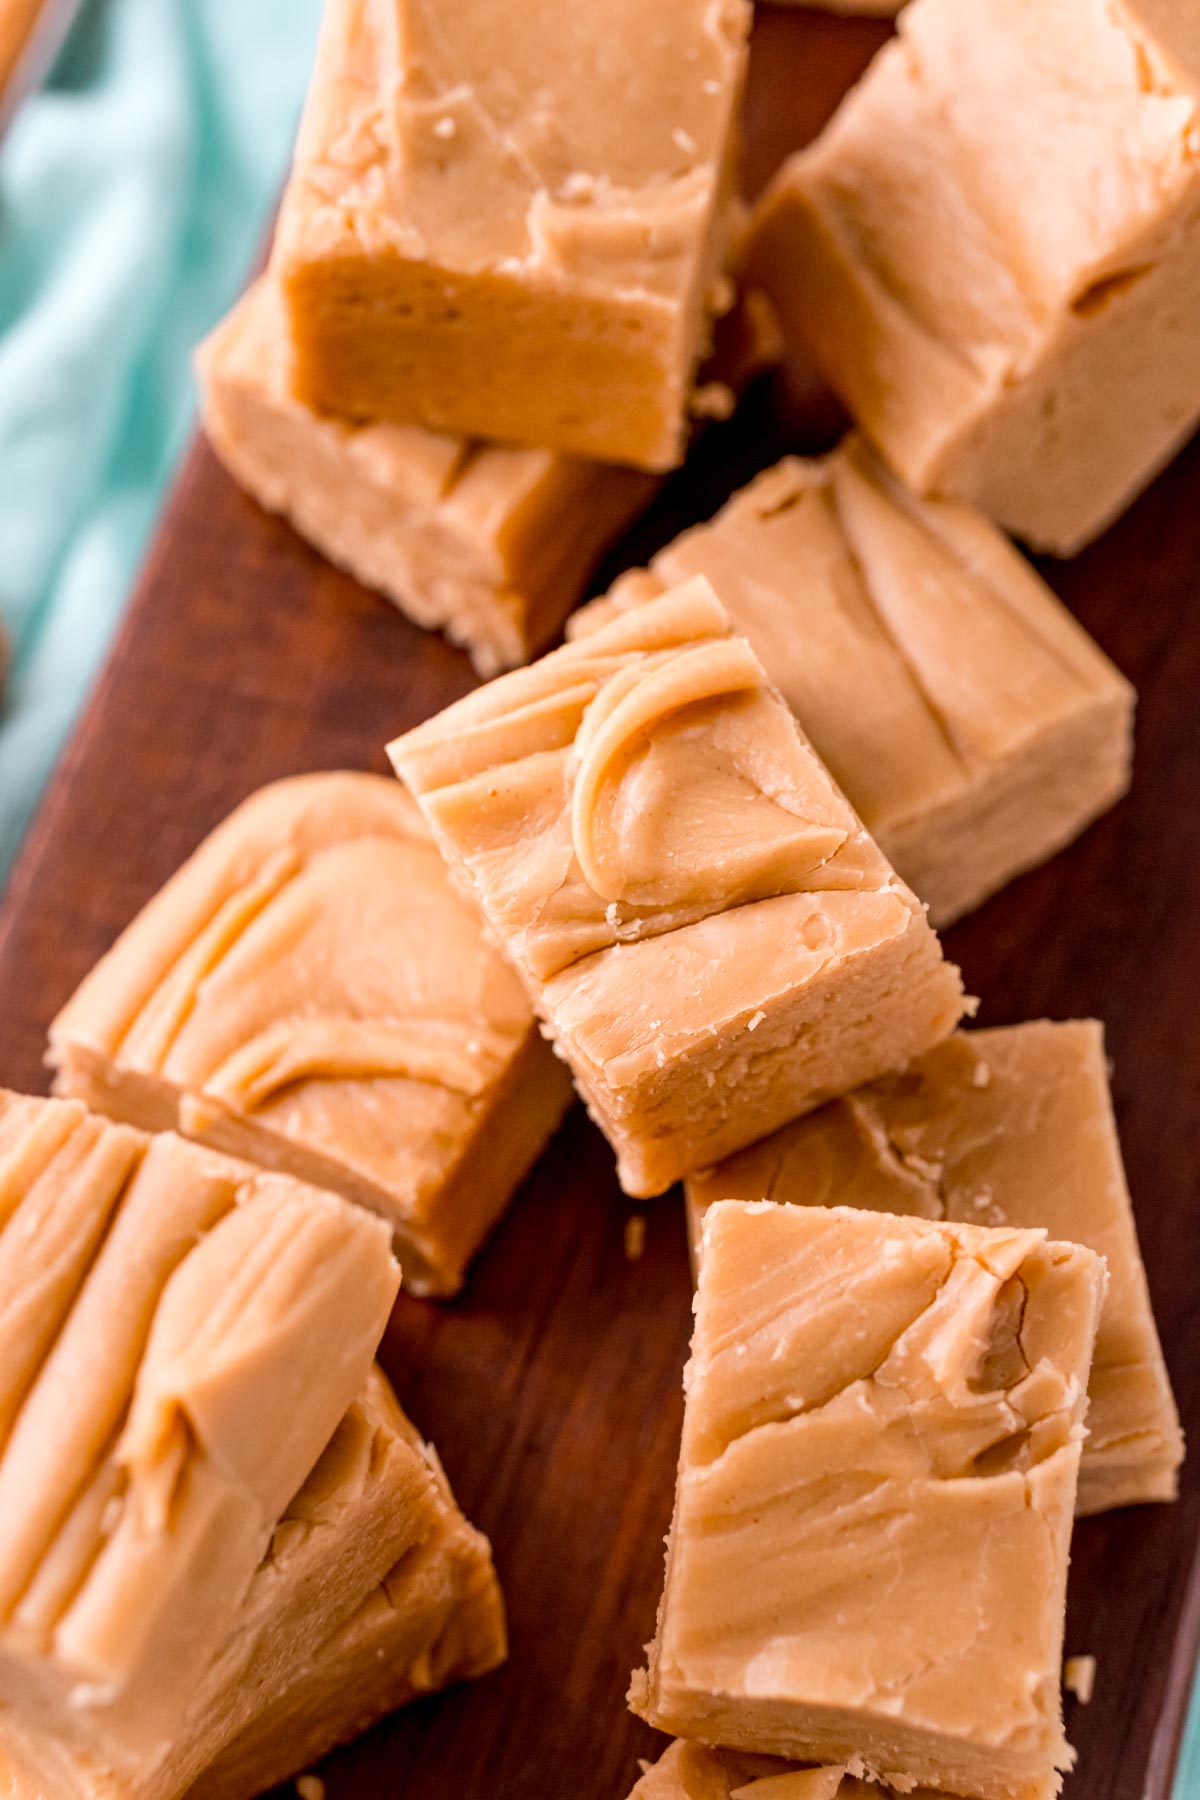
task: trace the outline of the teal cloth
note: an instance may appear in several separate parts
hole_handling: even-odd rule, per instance
[[[0,152],[0,614],[12,640],[14,663],[0,721],[0,881],[122,609],[166,482],[193,415],[190,350],[232,301],[250,268],[283,177],[315,43],[321,0],[90,0],[43,92],[26,102]]]
[[[1174,1800],[1200,1800],[1200,1681],[1193,1688],[1189,1718],[1175,1776],[1174,1791]]]

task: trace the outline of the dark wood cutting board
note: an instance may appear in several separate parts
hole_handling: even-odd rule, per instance
[[[678,1196],[649,1205],[645,1255],[630,1262],[622,1244],[632,1206],[618,1194],[609,1150],[577,1107],[477,1265],[463,1298],[449,1307],[400,1298],[384,1361],[416,1423],[436,1442],[466,1512],[491,1535],[510,1610],[513,1654],[503,1673],[406,1711],[327,1764],[330,1800],[618,1800],[662,1742],[625,1712],[626,1680],[653,1628],[672,1493],[691,1300]],[[320,561],[281,524],[260,514],[199,445],[189,454],[110,661],[48,791],[0,912],[0,1081],[37,1090],[48,1019],[133,913],[236,802],[268,779],[315,767],[385,767],[383,744],[472,685],[466,660]],[[1048,577],[1141,692],[1133,794],[1064,855],[1006,890],[947,937],[989,1024],[1094,1014],[1107,1020],[1119,1118],[1153,1295],[1184,1420],[1200,1444],[1200,935],[1200,445],[1193,445],[1103,542]],[[1076,1534],[1066,1649],[1099,1658],[1093,1704],[1068,1704],[1068,1730],[1081,1755],[1067,1800],[1167,1800],[1200,1625],[1200,1582],[1193,1578],[1200,1497],[1200,1450],[1176,1506],[1133,1509],[1085,1522]],[[747,109],[749,176],[757,186],[785,151],[816,128],[881,39],[882,28],[763,9]],[[836,428],[836,411],[795,371],[753,394],[736,424],[715,431],[616,561],[635,561],[788,447],[809,448]]]

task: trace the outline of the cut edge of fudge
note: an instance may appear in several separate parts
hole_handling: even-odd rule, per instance
[[[786,1120],[859,1083],[853,1071],[869,1067],[875,1073],[904,1063],[951,1030],[970,1005],[920,907],[887,890],[868,929],[868,941],[848,956],[836,955],[829,969],[797,977],[794,996],[780,999],[779,945],[803,941],[819,911],[799,894],[764,899],[681,927],[678,931],[601,951],[548,982],[543,1017],[558,1040],[573,1011],[587,1016],[589,986],[606,982],[610,961],[621,958],[649,1005],[661,1012],[690,989],[673,951],[683,951],[697,968],[719,963],[720,1011],[690,1046],[698,1056],[722,1028],[731,1036],[726,1053],[706,1064],[705,1091],[695,1090],[699,1113],[684,1127],[653,1129],[654,1110],[670,1109],[674,1098],[669,1070],[658,1072],[657,1053],[627,1059],[615,1082],[608,1076],[614,1062],[572,1036],[571,1063],[578,1092],[616,1152],[621,1188],[633,1198],[649,1198],[760,1135],[765,1119]],[[863,923],[863,910],[838,893],[825,902],[839,932]],[[630,1104],[652,1120],[650,1131],[628,1129],[624,1116]],[[710,1102],[723,1083],[737,1102],[727,1113]],[[839,1020],[839,1005],[851,1000],[847,1018]],[[777,961],[769,968],[765,961],[773,945]]]
[[[1047,863],[1076,839],[1127,794],[1131,778],[1133,694],[1116,691],[1098,699],[1086,718],[1073,719],[1043,734],[1034,753],[997,771],[987,783],[986,809],[979,808],[979,794],[967,791],[915,828],[902,823],[882,837],[887,849],[929,907],[931,921],[941,929],[970,913],[1015,879]],[[991,865],[967,874],[982,824],[987,826],[995,852]],[[1066,755],[1087,772],[1088,790],[1085,800],[1060,780]],[[1054,810],[1037,842],[1031,841],[1026,828],[1032,797]]]
[[[246,1060],[244,1047],[194,1085],[165,1066],[195,1016],[191,983],[213,975],[254,929],[266,930],[273,902],[283,906],[316,857],[377,837],[436,855],[418,808],[392,779],[372,775],[336,772],[288,778],[259,790],[224,819],[140,912],[51,1023],[48,1054],[58,1092],[81,1098],[96,1110],[151,1131],[174,1130],[209,1147],[331,1190],[385,1219],[403,1256],[407,1291],[441,1296],[458,1291],[469,1262],[556,1129],[573,1096],[569,1077],[544,1042],[517,982],[497,952],[479,938],[479,967],[490,972],[489,993],[506,995],[494,1029],[464,1047],[463,1127],[458,1148],[419,1190],[406,1194],[390,1183],[387,1163],[366,1138],[348,1146],[323,1114],[315,1126],[257,1115],[256,1089],[223,1091],[221,1073]],[[328,1065],[333,1086],[361,1080],[368,1095],[371,1074],[403,1073],[409,1054],[402,1041],[341,1045],[335,1016],[330,1045],[343,1062]],[[290,1070],[284,1046],[280,1085],[263,1091],[268,1106],[301,1090],[306,1073],[321,1081],[320,1062]],[[447,899],[472,935],[475,928],[447,884]],[[437,1081],[439,1038],[430,1039],[430,1080]],[[348,994],[343,1001],[351,1024],[364,1026]],[[268,1046],[272,1031],[264,1026],[250,1041]],[[239,987],[228,1004],[241,1005]]]
[[[488,1558],[465,1545],[447,1550],[424,1549],[390,1575],[270,1704],[230,1745],[195,1784],[196,1800],[237,1800],[270,1787],[356,1737],[404,1705],[453,1684],[483,1677],[502,1665],[507,1655],[503,1605]],[[447,1613],[446,1596],[421,1592],[447,1560],[452,1611]]]
[[[487,1539],[463,1517],[433,1447],[421,1441],[381,1376],[388,1428],[420,1458],[429,1496],[430,1530],[404,1546],[355,1608],[305,1656],[292,1656],[263,1706],[229,1740],[188,1791],[200,1800],[239,1800],[287,1778],[413,1700],[459,1682],[483,1676],[503,1664],[508,1651],[504,1604]],[[269,1652],[273,1634],[262,1639]]]
[[[655,1762],[642,1764],[643,1771],[627,1800],[899,1800],[895,1791],[864,1782],[849,1766],[800,1764],[749,1752],[741,1752],[676,1738]],[[947,1800],[930,1789],[910,1790],[903,1800]]]

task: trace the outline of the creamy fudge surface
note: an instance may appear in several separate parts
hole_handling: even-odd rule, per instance
[[[323,553],[384,594],[424,628],[441,629],[467,650],[482,677],[526,662],[556,637],[602,553],[635,520],[661,486],[661,476],[535,448],[517,448],[392,424],[355,424],[315,412],[291,393],[288,323],[277,285],[266,278],[254,284],[197,353],[206,433],[229,470],[269,510],[281,513]],[[779,355],[772,310],[752,292],[741,297],[718,324],[714,351],[693,404],[728,412],[742,389]]]
[[[0,1713],[0,1753],[14,1760],[13,1800],[39,1800],[49,1790],[56,1800],[174,1800],[182,1794],[243,1800],[295,1772],[416,1695],[494,1667],[505,1655],[503,1608],[486,1541],[462,1519],[433,1450],[422,1442],[399,1408],[383,1374],[375,1367],[307,1479],[281,1516],[228,1637],[193,1689],[185,1715],[161,1754],[125,1763],[33,1728],[11,1712]]]
[[[897,1800],[894,1791],[858,1779],[843,1766],[800,1765],[777,1758],[712,1747],[676,1739],[656,1762],[648,1766],[630,1793],[629,1800]],[[930,1790],[910,1790],[905,1800],[945,1800]]]
[[[1184,1441],[1150,1303],[1109,1095],[1102,1026],[1095,1022],[1040,1023],[957,1034],[915,1061],[907,1070],[866,1085],[688,1181],[687,1194],[694,1242],[709,1204],[725,1198],[820,1206],[836,1205],[983,1225],[1045,1228],[1054,1238],[1077,1242],[1106,1257],[1110,1282],[1093,1355],[1077,1508],[1080,1513],[1175,1497]]]
[[[448,1293],[460,1286],[467,1262],[556,1127],[570,1099],[570,1080],[541,1038],[519,979],[482,931],[475,910],[455,893],[416,806],[393,781],[371,775],[337,772],[293,778],[259,791],[218,828],[131,925],[55,1020],[49,1036],[57,1088],[150,1130],[169,1127],[225,1150],[327,1186],[381,1214],[393,1229],[411,1292]]]
[[[1191,432],[1200,413],[1200,327],[1192,300],[1200,274],[1200,35],[1192,11],[1151,0],[1053,0],[1034,8],[1015,0],[918,0],[900,15],[900,39],[884,48],[819,140],[784,166],[759,209],[749,263],[865,430],[914,488],[967,498],[1029,543],[1072,554],[1122,510]]]
[[[420,803],[456,877],[475,897],[510,954],[599,1123],[613,1141],[626,1191],[646,1196],[712,1159],[708,1146],[733,1148],[854,1082],[852,1069],[893,1067],[948,1032],[963,1010],[961,988],[912,894],[895,875],[833,784],[706,582],[698,579],[468,697],[390,746],[393,763]]]
[[[712,521],[687,531],[570,621],[569,636],[577,637],[691,576],[706,575],[880,847],[927,905],[935,925],[949,924],[1017,874],[1052,855],[1122,794],[1128,785],[1134,696],[1130,686],[999,531],[967,505],[915,497],[854,437],[819,461],[787,457],[734,497]]]
[[[1071,1756],[1062,1732],[1059,1686],[1067,1562],[1083,1427],[1086,1383],[1105,1279],[1103,1259],[1077,1245],[1049,1242],[1043,1231],[992,1229],[868,1212],[728,1201],[710,1207],[705,1225],[676,1500],[657,1635],[630,1695],[634,1709],[662,1730],[802,1761],[850,1764],[901,1788],[919,1784],[988,1800],[1031,1800],[1055,1793]]]
[[[190,1692],[232,1627],[277,1523],[364,1385],[400,1281],[384,1225],[336,1198],[282,1176],[260,1173],[168,1134],[155,1139],[89,1115],[78,1103],[0,1094],[0,1367],[4,1371],[0,1439],[0,1685],[15,1719],[68,1740],[98,1738],[124,1755],[154,1754],[172,1739]]]
[[[273,256],[293,326],[296,393],[316,407],[358,418],[383,418],[653,468],[668,468],[682,456],[688,392],[707,341],[730,231],[735,113],[744,70],[751,7],[742,0],[680,0],[649,15],[635,0],[617,0],[601,12],[583,0],[528,0],[519,8],[499,8],[485,0],[331,0]]]

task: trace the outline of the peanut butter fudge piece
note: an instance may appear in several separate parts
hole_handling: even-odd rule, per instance
[[[893,1791],[851,1776],[844,1765],[803,1765],[767,1756],[712,1747],[676,1739],[655,1763],[647,1767],[629,1795],[629,1800],[897,1800]],[[904,1800],[946,1800],[927,1789],[909,1791]]]
[[[278,1524],[225,1644],[195,1685],[184,1719],[160,1754],[125,1760],[25,1725],[21,1717],[0,1707],[0,1755],[8,1754],[34,1796],[52,1792],[56,1800],[176,1800],[177,1795],[225,1795],[241,1800],[292,1774],[413,1696],[494,1667],[505,1655],[503,1609],[486,1540],[462,1519],[433,1450],[419,1440],[377,1367]]]
[[[634,1709],[663,1731],[802,1761],[848,1765],[904,1789],[920,1784],[986,1800],[1044,1800],[1072,1759],[1062,1731],[1059,1687],[1067,1563],[1091,1354],[1104,1287],[1104,1260],[1081,1246],[1047,1241],[1044,1231],[976,1227],[851,1210],[719,1201],[706,1214],[675,1508],[656,1638],[630,1696]]]
[[[289,387],[290,351],[281,299],[274,283],[260,279],[208,339],[197,356],[207,433],[215,449],[237,479],[269,510],[281,513],[323,553],[384,594],[422,627],[443,630],[466,649],[484,677],[529,660],[556,637],[601,555],[637,517],[661,486],[660,476],[529,447],[522,449],[435,434],[415,425],[355,424],[316,413],[294,397]],[[760,296],[750,294],[721,321],[710,386],[700,390],[705,403],[732,407],[734,395],[777,354],[773,317]]]
[[[394,766],[420,802],[457,879],[476,899],[515,963],[597,1121],[614,1146],[625,1191],[647,1197],[754,1137],[870,1074],[901,1064],[950,1031],[965,1006],[957,971],[945,963],[918,901],[898,879],[835,787],[706,581],[698,579],[462,700],[390,746]]]
[[[1127,790],[1132,743],[1133,690],[1005,537],[968,505],[916,498],[860,441],[851,437],[831,456],[815,461],[786,458],[734,497],[712,521],[689,530],[572,620],[573,637],[690,576],[706,575],[881,848],[943,926],[969,910],[1018,873],[1050,857]]]
[[[820,1206],[843,1205],[889,1213],[1008,1227],[1044,1226],[1054,1237],[1078,1242],[1107,1258],[1109,1286],[1095,1347],[1077,1509],[1086,1514],[1132,1503],[1174,1499],[1184,1443],[1153,1316],[1112,1110],[1100,1023],[1041,1021],[1010,1028],[958,1033],[897,1074],[870,1083],[689,1180],[687,1194],[694,1243],[707,1206],[725,1198]]]
[[[381,590],[422,627],[443,630],[467,650],[482,677],[522,663],[554,639],[601,553],[638,515],[656,492],[659,479],[644,472],[528,448],[509,448],[435,434],[418,426],[352,424],[314,412],[290,393],[288,346],[278,291],[265,279],[255,285],[202,348],[199,359],[207,435],[234,475],[267,509],[285,514],[303,536],[369,586]]]
[[[746,0],[679,0],[650,12],[637,0],[615,0],[601,12],[587,0],[527,0],[518,8],[487,0],[328,0],[315,71],[271,264],[282,283],[296,350],[294,389],[311,406],[354,418],[391,420],[660,470],[681,460],[693,373],[706,349],[732,222],[732,149],[751,9]]]
[[[1069,555],[1089,541],[1131,501],[1195,428],[1200,412],[1200,115],[1200,26],[1194,9],[1151,0],[972,0],[918,0],[901,14],[899,40],[885,47],[818,141],[786,163],[761,203],[749,265],[861,425],[913,488],[966,499],[1034,546]]]
[[[365,1383],[400,1281],[384,1225],[337,1198],[283,1176],[258,1172],[168,1134],[156,1139],[87,1114],[79,1103],[0,1094],[0,1637],[0,1696],[23,1725],[71,1741],[104,1740],[128,1757],[152,1753],[171,1740],[193,1687],[228,1635],[279,1520]]]
[[[354,772],[295,777],[260,790],[217,829],[131,925],[54,1021],[49,1042],[57,1089],[148,1130],[174,1129],[203,1143],[330,1188],[380,1214],[393,1228],[409,1292],[448,1294],[460,1287],[467,1263],[556,1128],[571,1097],[569,1080],[541,1038],[521,984],[451,884],[417,808],[391,780]]]

